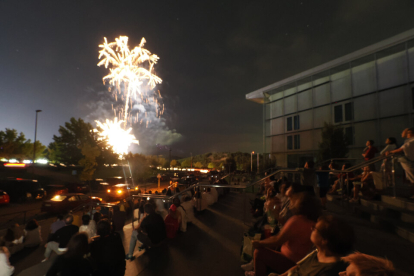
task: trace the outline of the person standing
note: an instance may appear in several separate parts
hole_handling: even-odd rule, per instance
[[[369,160],[373,159],[378,151],[376,147],[372,146],[374,145],[374,141],[372,140],[368,140],[366,143],[366,147],[362,155],[364,157],[365,161],[369,161]],[[369,165],[371,171],[375,171],[375,164],[370,164],[372,165]]]
[[[386,155],[393,154],[399,154],[403,153],[404,155],[399,157],[398,160],[403,168],[405,172],[407,180],[414,186],[414,128],[408,128],[403,131],[402,136],[403,138],[407,138],[402,146],[398,149],[393,150],[386,153]],[[412,187],[410,199],[414,199],[414,187]]]

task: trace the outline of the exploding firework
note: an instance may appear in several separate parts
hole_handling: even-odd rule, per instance
[[[109,145],[112,146],[114,152],[119,155],[119,158],[122,159],[124,155],[128,152],[128,147],[133,143],[137,144],[140,143],[136,139],[134,135],[130,133],[132,128],[125,130],[121,127],[122,120],[118,121],[118,120],[115,116],[114,121],[106,120],[106,123],[101,123],[100,121],[96,121],[97,125],[101,130],[94,129],[100,136],[98,140],[106,140]]]
[[[151,90],[158,84],[162,82],[161,78],[154,74],[154,66],[160,58],[143,47],[146,41],[143,37],[140,44],[131,50],[129,49],[127,36],[121,36],[115,39],[115,42],[108,43],[106,38],[104,38],[104,43],[100,45],[99,58],[101,60],[97,65],[99,66],[104,65],[106,69],[111,64],[113,68],[109,68],[110,73],[103,78],[104,83],[107,81],[112,85],[116,87],[116,91],[113,91],[116,100],[117,98],[116,92],[123,95],[121,98],[126,101],[123,109],[118,112],[123,115],[124,129],[127,123],[132,118],[129,113],[133,106],[133,100],[136,100],[140,103],[151,103],[156,109],[158,114],[162,113],[160,106],[161,106],[157,99],[157,93],[152,97],[144,93],[142,86],[145,82],[149,86]],[[137,116],[135,121],[139,121]],[[123,94],[122,92],[122,85],[123,86]]]

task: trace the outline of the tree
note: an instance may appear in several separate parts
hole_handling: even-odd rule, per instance
[[[180,166],[180,163],[178,161],[174,159],[174,160],[171,161],[170,166],[172,167],[176,167]]]
[[[152,171],[149,165],[148,159],[147,159],[145,155],[139,154],[134,154],[130,153],[125,156],[126,161],[129,162],[132,171],[133,177],[133,178],[139,180],[137,181],[142,182],[146,179],[152,175]]]
[[[191,162],[190,159],[184,159],[183,161],[182,159],[181,166],[183,168],[187,168],[191,166]]]
[[[230,157],[226,159],[225,168],[225,170],[230,170],[230,172],[236,170],[237,168],[236,162],[234,158],[232,157]]]
[[[68,123],[67,121],[64,126],[60,126],[58,131],[59,131],[60,136],[53,135],[53,139],[55,144],[51,146],[55,148],[61,148],[57,159],[61,162],[68,164],[78,164],[83,157],[81,150],[85,144],[96,145],[92,125],[83,121],[80,117],[77,121],[73,116]]]
[[[201,162],[197,162],[193,165],[197,168],[202,168],[203,166]]]
[[[333,158],[346,158],[348,153],[348,143],[345,135],[342,128],[337,127],[332,124],[325,123],[322,132],[322,142],[319,144],[318,159],[319,162]]]
[[[30,139],[27,140],[22,132],[18,134],[17,130],[5,128],[7,129],[4,131],[0,131],[0,157],[10,159],[10,158],[27,159],[33,159],[33,144]],[[44,156],[44,151],[47,148],[38,141],[36,141],[36,158],[40,158]]]
[[[86,143],[82,147],[81,151],[83,158],[79,161],[79,165],[83,167],[85,167],[84,168],[79,178],[83,181],[89,181],[93,179],[93,175],[96,169],[97,165],[96,159],[100,154],[101,153],[98,147],[96,146],[91,146],[90,144]]]
[[[210,169],[214,169],[216,167],[214,163],[212,162],[211,161],[208,165],[209,170]]]

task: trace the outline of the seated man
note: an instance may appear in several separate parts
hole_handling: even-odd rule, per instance
[[[79,227],[77,226],[72,224],[73,222],[73,217],[72,215],[68,215],[65,219],[65,226],[61,228],[54,233],[51,238],[51,241],[46,244],[45,249],[46,247],[45,254],[44,253],[45,259],[41,261],[43,262],[47,261],[50,256],[52,251],[59,255],[63,254],[67,251],[66,247],[69,241],[74,234],[78,233],[79,229]]]
[[[146,203],[144,207],[144,215],[142,220],[132,232],[130,243],[129,252],[125,257],[126,260],[134,260],[133,254],[137,240],[141,243],[140,250],[150,247],[154,245],[158,244],[166,238],[166,230],[163,218],[159,214],[155,213],[154,207],[150,203]]]
[[[403,153],[404,155],[398,158],[398,160],[403,168],[405,172],[406,176],[406,178],[413,186],[414,182],[414,128],[408,128],[410,129],[405,129],[402,134],[402,138],[407,138],[402,146],[398,149],[387,152],[386,151],[386,155],[399,153]],[[412,191],[411,199],[414,199],[414,188]]]
[[[316,249],[299,262],[292,268],[280,276],[303,276],[332,275],[337,275],[346,267],[346,263],[340,259],[351,251],[355,237],[352,227],[343,221],[332,216],[323,216],[318,219],[317,223],[313,228],[311,235],[311,240]]]
[[[349,265],[345,271],[339,273],[339,276],[390,276],[394,275],[394,267],[391,261],[385,259],[356,252],[347,256],[342,258],[345,262],[349,263]]]

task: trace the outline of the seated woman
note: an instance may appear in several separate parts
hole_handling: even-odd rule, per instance
[[[42,240],[41,233],[41,228],[38,224],[38,223],[35,219],[31,219],[27,224],[24,230],[24,247],[35,247],[41,244]]]
[[[0,245],[3,246],[7,247],[8,250],[11,255],[23,249],[24,247],[23,241],[24,237],[22,236],[19,227],[20,227],[17,223],[7,229],[6,233],[2,238],[1,244]]]
[[[355,240],[355,235],[351,226],[345,222],[333,216],[323,216],[318,219],[317,223],[313,229],[310,238],[316,249],[300,261],[292,268],[280,276],[308,276],[331,275],[337,275],[346,268],[347,264],[340,259],[351,251]]]
[[[277,273],[282,273],[295,266],[297,262],[307,255],[311,251],[312,245],[310,238],[311,230],[321,213],[321,209],[320,202],[315,198],[305,193],[298,193],[293,210],[294,214],[285,224],[278,235],[259,241],[252,241],[252,244],[255,249],[254,254],[254,273],[250,271],[245,275],[255,275],[260,276],[267,275],[267,268],[270,268]],[[280,251],[276,251],[279,247],[282,249]]]

